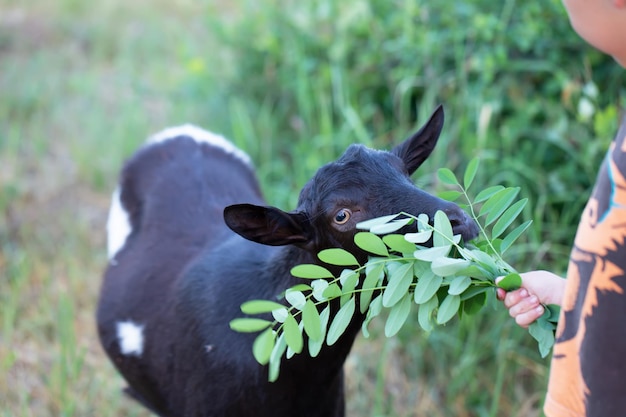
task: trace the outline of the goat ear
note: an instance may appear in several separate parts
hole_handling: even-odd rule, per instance
[[[442,129],[444,122],[444,115],[443,106],[439,105],[435,110],[428,121],[417,132],[400,144],[393,148],[391,152],[401,158],[404,162],[409,174],[412,174],[430,155],[436,144]]]
[[[308,218],[304,213],[288,213],[274,207],[259,206],[250,204],[238,204],[229,206],[224,209],[224,219],[229,228],[246,239],[259,243],[267,245],[276,246],[291,244],[299,244],[308,242],[310,238],[307,232]]]

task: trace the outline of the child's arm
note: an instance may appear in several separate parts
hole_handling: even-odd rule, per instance
[[[561,305],[565,287],[566,280],[552,273],[545,271],[532,271],[526,273],[520,274],[522,278],[522,287],[513,291],[507,292],[499,288],[497,290],[497,296],[509,310],[509,314],[515,319],[516,323],[522,327],[526,328],[533,322],[543,314],[544,310],[543,304],[554,304]]]

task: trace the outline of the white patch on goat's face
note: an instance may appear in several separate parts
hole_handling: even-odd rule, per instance
[[[117,322],[117,337],[119,342],[121,354],[140,356],[143,352],[144,342],[143,331],[144,325],[139,325],[131,321]]]
[[[198,143],[205,143],[221,149],[227,153],[233,155],[248,165],[252,164],[250,157],[248,155],[222,136],[205,130],[191,124],[186,124],[184,125],[168,128],[148,138],[147,142],[148,144],[161,142],[181,136],[186,136],[191,138]]]
[[[112,261],[115,255],[121,250],[132,230],[128,214],[122,205],[120,197],[121,191],[119,187],[113,192],[107,223],[107,249],[109,261]]]

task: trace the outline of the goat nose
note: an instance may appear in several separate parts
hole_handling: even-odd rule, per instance
[[[465,242],[467,242],[473,239],[478,235],[479,231],[478,225],[476,223],[465,211],[459,208],[444,210],[452,226],[454,235],[460,234]]]

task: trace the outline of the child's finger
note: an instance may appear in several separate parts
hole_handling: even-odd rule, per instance
[[[500,288],[496,288],[496,295],[498,300],[503,301],[506,295],[506,291],[504,289]]]
[[[515,320],[518,325],[524,328],[526,328],[531,324],[537,320],[544,312],[544,308],[541,304],[536,307],[530,310],[515,316]]]
[[[529,296],[528,292],[525,288],[521,288],[516,290],[507,292],[503,300],[505,307],[510,308]]]
[[[522,298],[519,302],[512,305],[509,309],[509,313],[512,317],[516,317],[522,314],[524,314],[534,309],[541,305],[537,297],[533,295]]]

